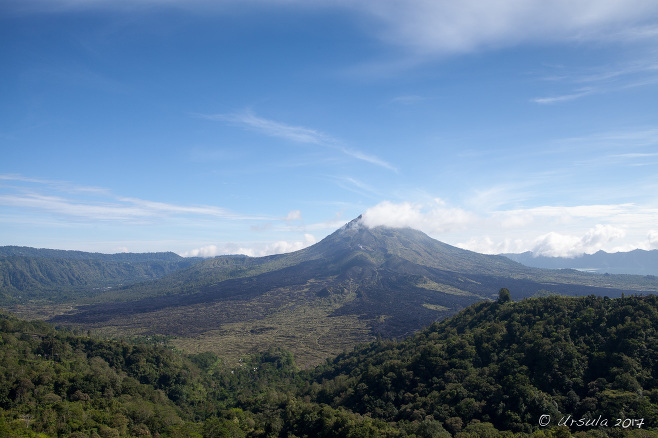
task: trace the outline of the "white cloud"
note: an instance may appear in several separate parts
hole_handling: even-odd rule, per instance
[[[577,236],[565,235],[555,232],[550,232],[537,238],[531,250],[534,255],[542,256],[565,257],[580,255],[581,253],[575,252],[580,240]]]
[[[372,227],[382,225],[397,227],[409,227],[418,229],[441,241],[477,252],[493,254],[531,251],[538,255],[572,257],[601,250],[609,252],[628,251],[637,248],[651,249],[658,246],[658,231],[647,232],[658,220],[658,209],[630,204],[563,206],[546,206],[533,208],[479,213],[451,206],[440,200],[425,204],[404,202],[400,203],[383,202],[367,210],[362,217],[364,225]]]
[[[596,227],[589,230],[581,237],[553,232],[537,237],[531,250],[533,254],[539,256],[562,257],[575,257],[586,253],[591,254],[605,248],[608,243],[616,239],[623,238],[626,234],[624,230],[615,226],[597,224]]]
[[[185,252],[180,255],[186,257],[201,257],[205,258],[214,257],[220,255],[220,251],[216,245],[208,245],[203,247]]]
[[[587,230],[581,235],[567,234],[551,231],[532,238],[532,230],[523,238],[505,238],[495,241],[489,236],[473,238],[456,246],[482,253],[490,254],[531,252],[536,256],[561,257],[576,257],[585,254],[591,254],[601,250],[610,252],[630,250],[642,245],[613,245],[612,243],[624,238],[627,234],[624,229],[608,225],[597,224],[596,226]]]
[[[609,225],[605,225],[597,224],[595,228],[589,230],[581,239],[582,246],[585,248],[584,252],[588,252],[594,250],[598,250],[602,245],[615,239],[623,238],[626,234],[623,229]]]
[[[252,256],[263,256],[275,254],[279,254],[293,252],[307,247],[317,242],[317,240],[311,233],[306,233],[304,236],[304,240],[290,241],[279,241],[268,244],[261,248],[255,248],[244,249],[245,254]]]
[[[648,244],[649,242],[647,249],[649,250],[658,249],[658,230],[650,230],[648,234]]]
[[[439,54],[467,52],[484,48],[508,47],[530,42],[575,41],[588,41],[615,38],[624,40],[655,37],[655,32],[645,32],[656,20],[658,4],[650,0],[582,0],[578,1],[564,0],[545,1],[513,0],[464,0],[457,2],[449,0],[416,1],[396,0],[344,3],[362,11],[384,24],[378,35],[388,43],[406,46],[421,54]]]
[[[397,204],[385,201],[369,209],[363,214],[362,223],[370,228],[382,225],[393,227],[411,227],[431,234],[442,233],[453,230],[462,229],[475,220],[476,216],[472,213],[459,208],[448,208],[442,200],[436,199],[431,205],[415,204],[405,202]]]
[[[216,245],[208,245],[181,253],[182,257],[202,257],[206,258],[224,255],[246,255],[250,257],[260,257],[270,255],[287,253],[297,251],[307,247],[317,242],[315,236],[309,233],[305,233],[302,240],[287,241],[283,240],[270,243],[255,243],[247,245],[241,244],[229,243],[218,246]]]
[[[484,236],[479,238],[475,237],[470,238],[467,242],[457,243],[456,246],[465,249],[485,254],[517,253],[521,253],[529,250],[529,245],[522,239],[505,238],[495,241],[489,236]]]
[[[284,221],[294,221],[301,220],[302,218],[301,211],[299,210],[291,210],[284,219]]]

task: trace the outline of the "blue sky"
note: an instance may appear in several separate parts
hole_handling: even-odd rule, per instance
[[[534,251],[540,254],[572,256],[587,252],[658,248],[658,2],[634,0],[530,1],[347,1],[65,0],[0,2],[0,244],[107,252],[174,251],[185,256],[244,253],[255,256],[290,251],[312,244],[363,212],[366,225],[412,226],[450,244],[485,253]]]

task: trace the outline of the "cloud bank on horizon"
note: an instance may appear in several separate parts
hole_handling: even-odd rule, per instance
[[[183,255],[208,257],[223,254],[265,255],[302,249],[361,214],[367,226],[414,227],[443,242],[484,253],[525,252],[570,257],[602,250],[658,249],[658,2],[651,0],[520,0],[408,1],[250,0],[239,2],[203,0],[28,0],[6,4],[0,13],[3,32],[0,116],[0,243],[108,252],[171,250]]]
[[[599,251],[616,252],[638,249],[650,250],[658,249],[658,229],[646,229],[655,225],[657,210],[645,211],[634,205],[601,206],[591,205],[572,207],[549,207],[499,212],[493,212],[486,217],[457,208],[447,207],[443,201],[438,199],[429,205],[405,203],[397,204],[386,201],[366,210],[362,218],[362,223],[369,227],[385,226],[414,228],[433,236],[439,236],[447,232],[472,234],[476,229],[482,237],[455,244],[462,248],[489,254],[531,252],[538,256],[561,257],[574,257]],[[543,222],[542,227],[549,228],[557,223],[575,223],[578,234],[565,234],[550,232],[536,236],[536,222]],[[513,228],[515,238],[500,238]],[[597,221],[610,221],[614,223],[603,225]],[[618,216],[626,216],[626,220],[620,223]],[[610,209],[617,210],[617,215],[610,215]],[[619,242],[628,236],[631,242]]]

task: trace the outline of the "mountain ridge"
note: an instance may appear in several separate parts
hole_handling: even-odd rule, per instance
[[[0,246],[0,257],[18,256],[31,257],[72,259],[81,260],[96,259],[112,261],[138,261],[149,260],[172,261],[180,261],[183,257],[171,251],[161,252],[134,253],[128,252],[123,252],[110,254],[94,252],[89,252],[74,250],[68,250],[41,248],[37,248],[22,246],[9,245],[7,246]]]
[[[595,273],[642,275],[658,275],[658,250],[648,250],[636,249],[631,251],[611,253],[600,250],[592,254],[585,254],[575,257],[553,257],[537,255],[529,251],[522,253],[505,253],[501,255],[530,267],[535,267],[545,269],[577,269]]]
[[[110,288],[157,279],[201,261],[194,258],[184,258],[171,252],[157,253],[124,253],[112,254],[90,253],[79,251],[56,250],[14,246],[2,246],[0,250],[0,304],[9,305],[35,301],[58,302],[98,295]]]
[[[255,258],[218,257],[205,260],[159,279],[108,291],[84,306],[78,305],[50,320],[58,324],[71,324],[121,336],[157,334],[177,337],[173,344],[185,351],[228,351],[235,355],[258,351],[268,345],[281,345],[292,350],[307,364],[313,364],[354,345],[377,337],[402,338],[431,323],[479,301],[495,299],[499,289],[508,287],[518,299],[539,294],[555,293],[574,296],[599,295],[618,297],[625,293],[658,293],[658,281],[642,277],[626,276],[603,276],[572,271],[550,271],[527,267],[501,256],[479,254],[448,245],[410,228],[365,227],[358,217],[312,246],[291,253]]]

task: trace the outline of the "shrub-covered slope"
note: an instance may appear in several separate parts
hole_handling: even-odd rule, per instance
[[[160,345],[106,340],[54,329],[43,322],[26,322],[0,313],[0,437],[80,438],[155,436],[193,438],[228,437],[509,437],[657,437],[658,415],[658,296],[612,299],[593,297],[575,298],[551,297],[510,302],[502,295],[499,301],[474,304],[448,320],[433,325],[414,336],[400,342],[380,340],[354,349],[311,371],[297,371],[291,354],[276,348],[232,363],[212,352],[187,356]],[[539,422],[543,415],[551,415],[550,423],[542,427]],[[599,421],[594,425],[578,424],[582,421]]]
[[[474,423],[488,423],[500,430],[531,432],[537,429],[541,415],[550,415],[553,425],[569,414],[575,419],[601,417],[608,419],[612,430],[615,419],[644,419],[643,427],[658,427],[658,297],[652,296],[614,299],[596,297],[574,298],[552,297],[511,302],[482,302],[469,307],[452,318],[438,323],[400,343],[377,342],[340,356],[323,367],[310,391],[315,401],[343,407],[390,422],[418,421],[428,418],[441,422],[453,434]]]

